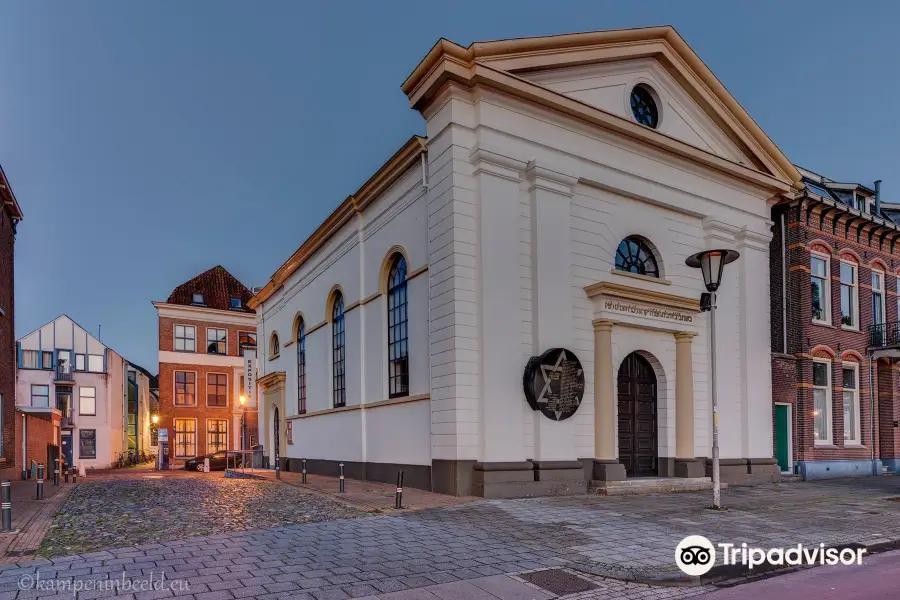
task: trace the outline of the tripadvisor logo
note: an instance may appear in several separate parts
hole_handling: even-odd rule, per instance
[[[826,548],[824,542],[812,547],[799,544],[795,546],[769,549],[750,547],[745,543],[738,545],[731,543],[718,543],[723,565],[745,565],[751,570],[765,564],[774,566],[819,565],[861,565],[863,555],[868,551],[864,548]],[[705,536],[692,535],[685,538],[676,546],[675,559],[677,566],[686,574],[692,576],[700,576],[709,572],[716,563],[716,548]]]
[[[700,576],[706,574],[715,565],[715,547],[705,536],[693,535],[685,538],[677,545],[675,553],[675,560],[678,567],[686,574],[692,576]]]

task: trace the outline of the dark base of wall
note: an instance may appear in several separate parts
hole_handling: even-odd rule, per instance
[[[472,482],[475,460],[432,460],[433,492],[459,496],[473,495]]]
[[[343,462],[345,478],[386,483],[396,483],[398,471],[402,470],[404,474],[404,486],[427,490],[431,490],[432,467],[427,465],[416,465],[385,463],[368,463],[319,459],[307,459],[307,473],[337,477],[340,473],[340,464]],[[295,458],[282,458],[283,470],[298,473],[302,472],[302,460]]]
[[[773,483],[781,481],[781,474],[776,458],[753,458],[745,459],[720,459],[720,469],[721,481],[730,485],[747,485],[765,483]],[[705,476],[712,477],[712,459],[705,459]]]

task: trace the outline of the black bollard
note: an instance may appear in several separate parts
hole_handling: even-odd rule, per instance
[[[73,465],[71,469],[72,478],[72,482],[73,484],[77,482],[77,468]]]
[[[60,483],[60,477],[59,479],[60,471],[59,472],[60,464],[60,459],[56,457],[55,461],[54,480],[54,485],[59,487]]]
[[[275,474],[277,479],[281,479],[280,458],[276,456],[275,467]]]
[[[344,463],[343,465],[342,461],[339,466],[340,467],[339,484],[339,489],[340,493],[344,493],[345,491]]]
[[[39,463],[37,469],[37,479],[36,500],[43,500],[44,496],[43,490],[44,484],[44,463]]]
[[[0,510],[2,510],[2,531],[7,532],[13,531],[12,526],[11,488],[10,480],[4,479],[0,481]]]
[[[404,472],[400,469],[397,476],[397,486],[395,498],[395,509],[402,509],[402,500],[403,484]]]
[[[71,469],[67,469],[64,461],[63,460],[62,467],[64,475],[64,481],[65,483],[69,483],[69,470]]]
[[[306,458],[302,459],[302,483],[305,484],[307,483],[307,469]]]

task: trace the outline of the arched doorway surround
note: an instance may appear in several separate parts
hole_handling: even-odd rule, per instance
[[[659,474],[658,455],[658,410],[657,379],[653,368],[648,359],[638,352],[631,352],[620,364],[617,381],[618,421],[618,441],[619,459],[629,477],[654,476]]]

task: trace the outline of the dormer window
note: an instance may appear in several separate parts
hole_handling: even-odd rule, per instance
[[[242,305],[241,298],[237,297],[231,297],[230,300],[230,308],[236,310],[240,310],[242,309]]]
[[[194,292],[192,296],[192,304],[202,305],[205,304],[204,294],[199,292]]]
[[[853,207],[862,212],[866,212],[867,208],[867,202],[866,197],[858,193],[854,193],[854,200]]]

